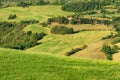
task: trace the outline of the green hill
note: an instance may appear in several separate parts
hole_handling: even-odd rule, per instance
[[[35,20],[33,19],[38,20],[41,22],[46,21],[48,18],[58,16],[65,16],[73,14],[71,13],[73,12],[69,13],[71,12],[66,12],[61,10],[61,6],[57,5],[47,5],[43,6],[31,6],[26,8],[20,7],[14,7],[2,8],[0,11],[0,21],[8,21],[8,18],[9,14],[16,14],[17,16],[17,18],[11,21],[17,21],[18,22],[22,20],[32,20],[30,19]]]
[[[102,61],[86,60],[71,58],[48,54],[44,54],[43,52],[36,53],[38,52],[21,51],[6,49],[0,49],[0,80],[119,80],[120,78],[119,74],[120,68],[119,69],[120,63],[108,61]]]

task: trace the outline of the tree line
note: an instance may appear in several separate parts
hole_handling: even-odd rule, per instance
[[[73,24],[93,24],[91,25],[98,24],[103,24],[108,26],[113,22],[109,20],[101,20],[92,18],[78,17],[80,16],[76,17],[71,16],[70,18],[70,16],[68,17],[58,16],[60,17],[56,17],[50,18],[48,19],[47,22],[48,23],[56,22],[60,24],[70,24],[68,23]]]
[[[0,7],[8,7],[13,6],[26,7],[36,5],[40,6],[38,5],[51,5],[49,4],[54,5],[60,5],[65,3],[69,1],[70,0],[0,0]]]
[[[70,3],[71,5],[73,6],[71,7],[74,7],[73,4],[71,4],[72,3],[76,2],[77,3],[83,1],[81,2],[86,2],[90,1],[93,2],[93,3],[87,4],[90,5],[93,7],[94,7],[94,1],[95,2],[99,2],[97,1],[102,2],[104,1],[103,5],[105,3],[111,3],[115,2],[115,0],[93,0],[95,1],[91,0],[73,0],[75,1],[71,0],[0,0],[0,7],[4,7],[15,6],[27,7],[33,5],[31,6],[36,5],[64,5],[64,6]],[[97,4],[100,5],[98,3],[95,3],[96,6]],[[91,6],[87,6],[89,7]],[[98,9],[98,6],[97,7]]]

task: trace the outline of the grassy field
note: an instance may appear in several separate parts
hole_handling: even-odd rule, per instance
[[[32,19],[38,20],[42,22],[47,20],[49,17],[62,16],[66,16],[74,13],[70,12],[66,12],[61,10],[61,6],[53,5],[46,5],[44,6],[31,6],[26,8],[18,7],[12,7],[4,8],[0,9],[0,21],[1,21],[5,20],[6,21],[10,13],[11,14],[16,14],[17,16],[17,18],[11,21],[29,20]]]
[[[29,25],[26,27],[24,29],[25,32],[30,31],[32,31],[34,33],[39,33],[43,32],[48,34],[49,33],[49,29],[41,26],[42,25],[35,24],[31,24],[33,25]]]
[[[35,47],[28,49],[26,50],[30,51],[45,52],[55,54],[63,54],[68,51],[69,51],[74,48],[78,48],[82,46],[81,45],[87,44],[88,45],[95,42],[99,41],[103,38],[102,37],[106,36],[110,34],[110,31],[82,31],[84,32],[80,32],[72,35],[58,35],[50,34],[45,37],[45,38],[38,42],[43,43]]]
[[[108,61],[102,61],[86,60],[71,58],[54,55],[48,54],[49,53],[38,52],[40,53],[35,52],[17,51],[18,50],[2,49],[0,47],[0,80],[119,80],[120,78],[120,63]]]

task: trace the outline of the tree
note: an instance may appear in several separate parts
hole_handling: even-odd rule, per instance
[[[108,60],[112,60],[112,56],[111,47],[108,45],[104,44],[102,47],[102,52],[104,52]]]

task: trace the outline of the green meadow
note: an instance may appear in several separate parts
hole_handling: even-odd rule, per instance
[[[116,62],[106,61],[98,61],[92,60],[78,59],[66,57],[61,56],[61,57],[57,55],[53,55],[46,53],[46,54],[42,52],[37,52],[21,51],[6,49],[0,49],[0,80],[119,80],[120,78],[120,72],[119,74],[120,68],[120,63]]]
[[[74,13],[70,12],[66,12],[61,10],[61,6],[57,5],[46,5],[44,6],[31,6],[26,8],[18,7],[11,7],[0,9],[0,21],[6,20],[4,21],[6,21],[10,13],[11,14],[16,14],[18,17],[15,19],[11,21],[15,21],[26,20],[32,20],[30,19],[34,20],[32,19],[39,20],[41,22],[46,21],[49,17],[62,16],[66,16]]]

